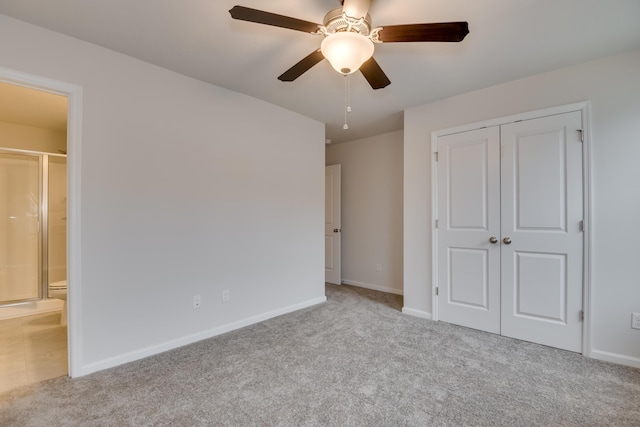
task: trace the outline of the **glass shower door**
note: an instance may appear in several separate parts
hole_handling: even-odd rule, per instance
[[[0,153],[0,304],[41,298],[40,257],[40,157],[27,155]]]

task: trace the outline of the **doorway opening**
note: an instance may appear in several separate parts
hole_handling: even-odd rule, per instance
[[[1,391],[59,376],[69,374],[67,319],[67,273],[68,257],[67,242],[68,204],[67,157],[68,95],[32,87],[22,86],[22,82],[2,81],[4,70],[0,70],[0,232],[0,346],[3,358],[0,367]]]

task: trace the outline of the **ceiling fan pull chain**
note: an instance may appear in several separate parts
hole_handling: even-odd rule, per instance
[[[351,112],[349,92],[349,79],[348,81],[349,76],[348,74],[344,74],[345,79],[345,83],[344,110],[344,124],[343,129],[345,130],[349,129],[349,127],[347,121],[347,113]]]
[[[347,75],[347,105],[346,109],[347,113],[349,113],[353,110],[351,108],[350,89],[350,75]]]

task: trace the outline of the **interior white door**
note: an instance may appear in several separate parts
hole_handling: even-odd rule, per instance
[[[494,333],[500,333],[500,246],[498,242],[500,235],[500,173],[499,126],[443,136],[438,139],[438,195],[437,200],[438,224],[437,228],[438,250],[438,316],[440,320]]]
[[[336,284],[341,284],[341,165],[325,166],[325,282]]]
[[[583,287],[583,235],[581,226],[583,217],[582,146],[577,130],[582,128],[580,111],[518,122],[502,126],[501,228],[503,240],[501,245],[502,293],[502,335],[578,352],[582,350],[582,323],[581,318]]]

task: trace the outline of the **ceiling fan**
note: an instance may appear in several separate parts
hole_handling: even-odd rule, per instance
[[[391,82],[373,57],[374,45],[378,43],[411,42],[461,42],[469,32],[467,22],[428,23],[387,26],[372,28],[371,17],[368,13],[372,0],[341,0],[342,6],[332,10],[325,16],[322,25],[308,21],[241,6],[234,6],[229,12],[234,19],[275,26],[324,36],[320,48],[311,53],[277,78],[282,81],[292,82],[326,57],[337,72],[347,75],[360,70],[373,89],[380,89],[388,86]]]

